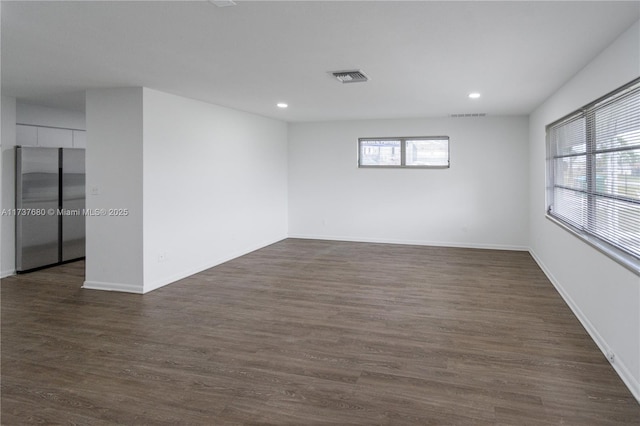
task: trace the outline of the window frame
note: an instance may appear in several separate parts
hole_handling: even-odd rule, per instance
[[[545,200],[546,218],[606,255],[640,277],[640,257],[630,252],[623,246],[607,240],[589,230],[596,221],[594,208],[597,197],[617,200],[625,198],[612,194],[601,194],[594,189],[597,180],[596,176],[597,172],[595,165],[596,157],[602,150],[597,149],[594,131],[596,112],[602,107],[615,102],[619,99],[623,98],[626,93],[640,89],[640,78],[636,78],[630,82],[610,92],[605,95],[549,124],[545,127],[546,145],[546,195]],[[560,126],[581,118],[584,118],[585,143],[586,149],[584,154],[587,168],[585,172],[587,186],[584,191],[577,191],[585,194],[586,206],[581,212],[585,217],[586,226],[579,227],[553,213],[554,193],[555,188],[565,188],[556,182],[555,160],[571,155],[558,154],[554,150],[556,146],[551,139],[551,130]],[[604,150],[610,152],[621,152],[628,148]],[[630,202],[636,205],[635,199]]]
[[[404,136],[402,137],[368,137],[358,138],[357,149],[357,167],[360,168],[387,169],[446,169],[450,168],[451,159],[450,156],[450,140],[449,136]],[[406,147],[407,141],[419,141],[424,140],[428,141],[433,140],[447,140],[447,165],[406,165]],[[361,163],[361,149],[363,141],[400,141],[400,147],[401,151],[400,156],[400,164],[396,165],[366,165]]]

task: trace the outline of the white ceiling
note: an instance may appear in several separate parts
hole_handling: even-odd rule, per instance
[[[83,89],[100,87],[143,86],[288,121],[439,116],[455,113],[486,113],[492,115],[528,114],[640,17],[640,1],[502,2],[382,2],[287,2],[238,2],[237,6],[219,8],[205,1],[79,2],[2,2],[2,93],[28,102],[83,110],[84,102]],[[372,79],[367,83],[341,84],[326,72],[353,68],[363,70]],[[475,101],[467,98],[469,91],[480,91],[483,97]],[[274,106],[280,100],[291,106],[283,111]]]

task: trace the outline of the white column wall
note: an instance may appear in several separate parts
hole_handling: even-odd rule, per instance
[[[143,293],[143,143],[143,88],[116,88],[111,89],[94,89],[87,91],[86,104],[87,143],[86,156],[86,208],[91,211],[117,209],[128,209],[128,216],[86,216],[86,275],[85,288]]]
[[[137,88],[91,90],[87,92],[87,209],[128,209],[128,216],[87,216],[87,268],[85,288],[125,291],[144,293],[287,237],[287,125],[282,122],[148,89]]]

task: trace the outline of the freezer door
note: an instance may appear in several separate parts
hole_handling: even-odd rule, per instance
[[[85,256],[85,216],[82,214],[85,207],[85,149],[62,149],[62,156],[62,261],[66,261],[81,258]]]
[[[17,147],[16,153],[16,270],[20,272],[52,264],[59,262],[59,220],[57,214],[59,199],[59,149],[45,148]]]

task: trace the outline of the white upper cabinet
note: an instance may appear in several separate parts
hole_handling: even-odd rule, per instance
[[[37,127],[38,137],[38,147],[69,148],[73,147],[73,137],[72,130],[55,128],[41,127]]]
[[[73,147],[76,148],[86,148],[86,131],[80,130],[73,130]]]
[[[86,130],[77,130],[36,126],[32,125],[16,124],[16,144],[20,146],[25,146],[59,148],[86,148]]]
[[[37,137],[38,139],[37,131],[37,127],[33,126],[25,125],[16,125],[16,145],[23,146],[37,146]]]

